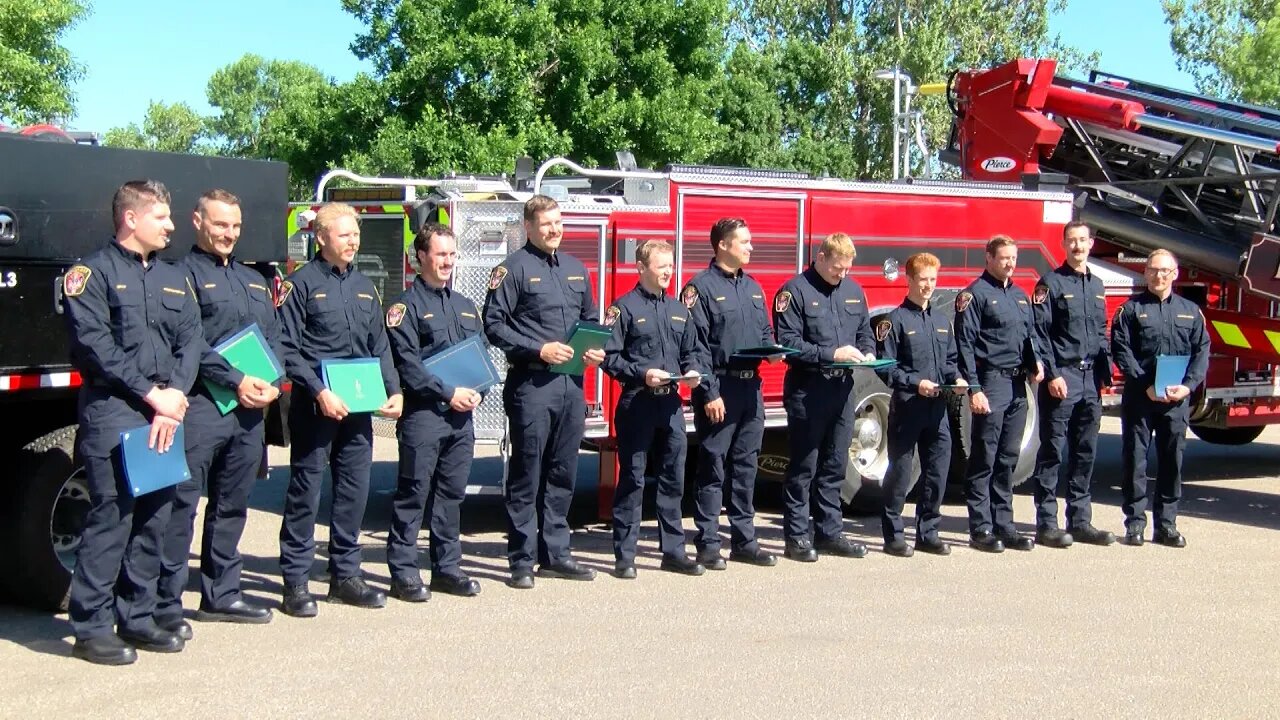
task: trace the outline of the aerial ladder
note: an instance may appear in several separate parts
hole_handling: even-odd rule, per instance
[[[1059,76],[1053,59],[1019,59],[991,69],[957,71],[948,82],[947,98],[955,117],[949,142],[940,159],[959,167],[966,180],[1007,182],[1062,181],[1075,193],[1076,216],[1090,225],[1099,241],[1094,256],[1117,266],[1136,266],[1156,247],[1174,251],[1183,269],[1177,291],[1201,305],[1210,332],[1213,357],[1208,381],[1196,397],[1192,428],[1205,440],[1238,444],[1254,439],[1267,424],[1280,421],[1280,235],[1276,186],[1280,173],[1280,113],[1274,109],[1218,99],[1094,70],[1085,81]]]

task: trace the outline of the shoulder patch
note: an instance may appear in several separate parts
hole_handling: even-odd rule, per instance
[[[778,293],[778,294],[775,298],[774,307],[775,313],[785,313],[790,306],[792,298],[792,294],[788,291],[785,290]]]
[[[66,272],[64,276],[64,286],[63,290],[66,297],[75,297],[82,294],[92,273],[92,269],[84,265],[75,265]]]
[[[387,327],[392,328],[398,327],[402,322],[407,312],[407,306],[402,303],[395,303],[387,310],[386,323]]]
[[[972,301],[973,297],[972,292],[965,291],[960,293],[956,300],[955,305],[956,312],[964,312]]]
[[[508,273],[508,269],[502,265],[498,265],[493,268],[490,279],[489,278],[488,289],[491,291],[498,289],[501,285]]]
[[[620,309],[615,305],[611,305],[606,309],[603,324],[606,326],[611,326],[615,324],[620,314]]]
[[[1032,301],[1036,304],[1043,304],[1047,299],[1049,292],[1049,288],[1044,284],[1037,284],[1034,289]]]
[[[879,321],[876,326],[875,333],[876,340],[879,342],[884,342],[889,335],[892,327],[892,321],[888,318],[884,318]]]
[[[681,299],[686,308],[692,309],[697,302],[699,297],[698,289],[691,283],[686,285],[681,294]]]
[[[282,283],[279,295],[276,301],[276,307],[279,308],[284,304],[294,288],[294,282],[287,280]]]

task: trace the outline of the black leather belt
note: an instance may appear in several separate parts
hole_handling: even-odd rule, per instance
[[[549,370],[549,366],[545,363],[539,362],[528,362],[530,363],[525,363],[515,366],[520,369],[539,371],[545,371]]]
[[[1026,375],[1026,369],[1021,367],[1017,367],[1015,368],[987,368],[986,371],[992,373],[1005,377],[1012,378],[1022,377]]]
[[[715,371],[716,376],[747,380],[756,378],[758,374],[756,370],[736,370],[724,369]]]
[[[646,387],[646,389],[650,394],[661,396],[673,393],[675,389],[671,384],[665,384],[654,387]]]

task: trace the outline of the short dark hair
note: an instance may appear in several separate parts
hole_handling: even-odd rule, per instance
[[[730,237],[736,230],[747,227],[747,223],[744,219],[736,217],[725,217],[716,221],[712,227],[710,233],[710,241],[713,252],[717,250],[721,241]]]
[[[534,221],[539,213],[545,212],[559,208],[558,202],[554,199],[545,195],[534,195],[525,204],[523,210],[523,219],[528,222]]]
[[[1088,224],[1080,220],[1073,220],[1066,224],[1063,229],[1063,239],[1065,240],[1069,232],[1074,229],[1082,227],[1089,231],[1090,235],[1092,235],[1092,230]]]
[[[431,239],[437,235],[450,237],[456,239],[454,232],[447,226],[437,222],[428,222],[421,227],[414,238],[413,245],[415,256],[419,252],[430,254]]]
[[[120,186],[114,194],[112,204],[112,213],[114,226],[117,230],[122,224],[124,215],[128,211],[137,211],[158,203],[170,204],[171,200],[170,194],[164,184],[158,181],[147,179],[129,181]]]
[[[233,206],[240,206],[240,200],[237,196],[223,189],[212,189],[203,193],[198,199],[197,204],[196,211],[204,214],[207,203],[212,202],[219,202]]]
[[[999,234],[991,238],[985,246],[985,251],[988,256],[994,257],[996,253],[1000,248],[1008,246],[1016,247],[1016,241],[1007,235]]]

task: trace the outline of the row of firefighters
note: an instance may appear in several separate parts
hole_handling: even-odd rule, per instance
[[[1171,253],[1152,252],[1146,267],[1148,287],[1117,311],[1108,340],[1102,283],[1089,272],[1090,228],[1073,222],[1064,231],[1065,264],[1041,278],[1030,297],[1010,281],[1018,257],[1015,241],[998,235],[986,247],[987,270],[956,298],[954,320],[931,305],[939,259],[922,252],[907,260],[908,293],[900,305],[872,327],[863,289],[847,275],[857,253],[848,235],[827,236],[809,268],[787,282],[771,300],[746,270],[752,255],[751,231],[742,219],[722,218],[710,231],[714,261],[674,296],[672,246],[651,240],[637,251],[638,285],[599,313],[584,263],[559,249],[564,230],[555,200],[535,195],[523,208],[527,243],[492,270],[483,309],[449,287],[458,252],[450,228],[429,223],[412,243],[420,272],[411,288],[384,309],[372,282],[352,264],[360,245],[358,214],[340,202],[321,206],[313,219],[320,256],[293,273],[274,296],[260,274],[234,260],[241,220],[238,198],[222,190],[206,192],[190,216],[198,242],[177,264],[158,259],[175,224],[165,186],[152,180],[122,185],[112,202],[116,237],[63,276],[73,363],[83,376],[77,450],[85,465],[92,500],[69,596],[76,657],[103,664],[131,664],[137,651],[178,652],[192,635],[181,606],[198,498],[207,486],[196,620],[265,624],[273,613],[241,596],[239,543],[264,447],[264,408],[278,398],[279,383],[243,374],[211,348],[257,323],[292,383],[290,474],[279,537],[284,613],[301,618],[318,614],[309,586],[324,469],[333,476],[328,568],[329,600],[369,608],[385,606],[386,594],[363,581],[358,540],[368,495],[373,443],[371,412],[352,412],[321,376],[325,359],[378,358],[388,399],[378,413],[398,420],[399,470],[387,550],[392,598],[422,603],[433,591],[472,597],[481,589],[460,567],[459,511],[474,454],[473,414],[482,394],[447,384],[422,361],[481,332],[509,361],[501,395],[513,442],[505,494],[511,588],[533,589],[536,577],[591,581],[596,573],[572,558],[568,520],[586,414],[582,375],[554,371],[576,355],[563,340],[578,321],[602,318],[611,335],[603,348],[580,353],[585,367],[599,366],[622,386],[614,416],[620,471],[613,505],[614,576],[634,579],[645,470],[656,476],[661,569],[689,576],[726,568],[719,517],[727,507],[730,561],[772,567],[777,558],[758,543],[752,494],[765,417],[758,366],[782,360],[790,452],[785,484],[785,557],[814,563],[822,554],[862,558],[868,548],[844,535],[840,496],[854,430],[854,387],[863,373],[881,372],[892,390],[882,525],[887,554],[950,553],[937,531],[952,441],[947,405],[966,402],[972,413],[966,488],[971,546],[986,553],[1116,540],[1090,522],[1090,485],[1103,388],[1117,364],[1124,378],[1124,517],[1127,543],[1142,545],[1147,517],[1146,454],[1154,432],[1160,461],[1153,510],[1155,541],[1179,547],[1185,542],[1175,527],[1190,390],[1205,380],[1208,344],[1203,318],[1193,304],[1170,292],[1178,270]],[[185,452],[191,480],[134,497],[121,463],[121,432],[146,424],[157,451]],[[1018,532],[1011,511],[1012,475],[1028,408],[1028,379],[1039,383],[1042,447],[1036,469],[1036,539]],[[680,385],[690,386],[698,441],[695,553],[687,552],[681,510],[687,442]],[[918,451],[920,488],[914,545],[907,544],[901,515]],[[1181,381],[1155,387],[1158,355],[1188,357]],[[429,529],[430,582],[420,575],[417,540],[424,521]],[[239,405],[223,415],[214,402],[213,386],[234,391]],[[1060,473],[1066,478],[1066,530],[1059,529],[1055,497]]]

